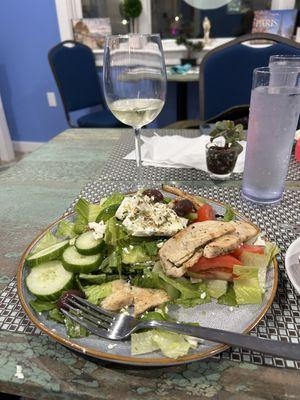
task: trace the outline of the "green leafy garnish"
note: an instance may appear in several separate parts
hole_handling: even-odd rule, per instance
[[[124,195],[120,193],[116,192],[110,196],[102,203],[101,204],[101,208],[98,213],[95,220],[96,220],[96,222],[102,221],[100,220],[106,221],[115,215],[116,212],[119,206],[123,200],[124,199]]]
[[[234,211],[230,206],[226,205],[226,207],[225,205],[226,211],[223,217],[223,221],[228,222],[233,220],[235,216],[235,212]]]
[[[60,311],[58,308],[52,308],[54,309],[50,310],[48,315],[49,319],[51,319],[59,323],[64,323],[65,321],[65,316]]]
[[[115,214],[120,204],[118,203],[119,204],[114,204],[107,207],[102,210],[101,210],[96,219],[96,222],[104,221],[105,222],[109,219],[115,216]]]
[[[70,338],[81,338],[85,337],[89,335],[88,331],[82,326],[67,317],[65,317],[64,320],[66,326],[67,334]]]
[[[34,300],[30,300],[29,303],[32,308],[38,313],[51,310],[57,307],[55,302],[44,301],[37,299]]]

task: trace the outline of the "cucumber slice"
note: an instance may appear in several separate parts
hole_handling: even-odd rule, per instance
[[[27,286],[28,290],[38,298],[45,301],[50,301],[57,300],[63,292],[73,287],[73,274],[70,272],[65,270],[63,266],[61,261],[56,260],[54,261],[46,262],[36,266],[36,267],[31,270],[25,281]]]
[[[78,252],[84,255],[92,255],[99,254],[101,251],[104,245],[104,241],[101,239],[95,239],[92,231],[89,231],[82,234],[77,238],[75,242],[75,246]]]
[[[56,258],[59,258],[60,256],[63,252],[69,245],[69,240],[66,240],[61,242],[54,244],[49,247],[38,252],[28,256],[26,259],[27,264],[31,267],[33,267],[44,262],[50,261]]]
[[[68,271],[75,273],[88,273],[98,269],[102,261],[102,254],[90,255],[83,255],[78,252],[75,246],[71,246],[64,250],[62,257],[62,261],[64,268]]]

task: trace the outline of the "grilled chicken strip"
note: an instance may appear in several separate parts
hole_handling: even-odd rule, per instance
[[[150,289],[137,287],[133,286],[132,291],[134,300],[134,316],[138,316],[147,310],[160,305],[170,300],[170,298],[165,290],[159,289]]]
[[[212,241],[206,245],[203,251],[203,256],[208,258],[212,258],[232,252],[235,249],[242,243],[254,237],[258,234],[258,230],[252,225],[246,222],[240,221],[232,221],[231,224],[236,228],[234,233],[222,236]]]
[[[131,287],[129,283],[123,280],[116,280],[112,282],[112,293],[101,302],[101,305],[104,309],[112,311],[118,311],[125,307],[130,305],[134,305],[134,316],[140,315],[144,312],[149,309],[160,305],[170,300],[170,298],[166,291],[159,289],[146,289],[134,286]]]
[[[132,304],[133,300],[133,295],[131,289],[131,287],[129,283],[123,280],[116,280],[112,282],[112,293],[101,302],[101,306],[105,309],[112,311],[117,311],[127,306]]]
[[[234,233],[226,235],[220,237],[209,243],[205,246],[203,252],[203,256],[207,258],[212,258],[229,253],[236,249],[242,242],[240,237],[237,233]]]
[[[235,228],[235,232],[239,235],[241,242],[245,242],[255,237],[259,232],[259,230],[253,226],[253,225],[243,221],[231,221],[230,224]]]
[[[216,221],[207,221],[195,223],[182,230],[174,236],[165,242],[159,253],[162,265],[167,275],[177,277],[184,275],[188,267],[190,268],[192,262],[196,262],[201,256],[200,252],[197,251],[212,240],[224,235],[234,232],[235,228],[228,222]],[[199,253],[196,257],[194,253]]]
[[[197,210],[205,204],[205,203],[195,196],[190,195],[183,191],[178,188],[167,185],[162,185],[162,189],[167,192],[170,193],[174,194],[179,197],[182,198],[190,200],[193,204],[195,209]]]

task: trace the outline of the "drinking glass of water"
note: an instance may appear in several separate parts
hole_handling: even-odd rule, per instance
[[[300,55],[272,55],[269,59],[269,66],[271,70],[271,75],[270,86],[282,86],[286,85],[286,81],[287,77],[284,73],[286,71],[291,71],[300,72]],[[287,76],[290,79],[297,79],[297,74]],[[294,83],[290,81],[289,86],[294,85]],[[284,82],[280,82],[280,78],[284,80]]]
[[[283,66],[294,67],[300,67],[300,55],[271,55],[269,61],[269,66],[275,65],[285,67]]]
[[[245,198],[258,203],[267,204],[279,202],[282,196],[294,139],[300,111],[300,72],[292,68],[276,69],[276,80],[272,76],[272,69],[268,67],[254,69],[252,92],[251,96],[245,165],[244,171],[242,193]]]
[[[130,34],[126,35],[112,35],[106,37],[103,66],[104,92],[106,101],[109,108],[116,118],[125,124],[133,127],[135,136],[136,159],[138,172],[138,181],[141,182],[141,149],[140,140],[141,128],[154,120],[160,113],[164,105],[166,94],[166,71],[164,58],[160,36],[157,34]]]

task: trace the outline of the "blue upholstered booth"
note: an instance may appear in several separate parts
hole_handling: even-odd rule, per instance
[[[293,41],[276,35],[266,34],[253,34],[242,36],[234,40],[211,51],[205,55],[200,66],[200,119],[205,120],[209,119],[223,112],[227,109],[240,105],[249,105],[251,92],[252,83],[253,69],[262,66],[268,66],[270,55],[281,54],[285,55],[292,54],[296,54],[300,55],[300,44]],[[250,46],[243,43],[259,39],[262,40],[272,40],[273,44],[269,45]]]
[[[116,127],[121,125],[120,123],[107,108],[103,97],[95,64],[94,55],[90,48],[80,43],[73,41],[65,41],[60,43],[50,50],[48,56],[49,62],[57,84],[62,100],[67,120],[70,125],[73,126],[70,115],[71,112],[85,109],[97,106],[101,106],[102,110],[94,112],[90,112],[80,117],[77,121],[78,126],[83,127]]]

